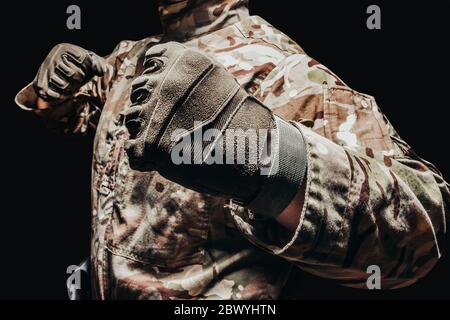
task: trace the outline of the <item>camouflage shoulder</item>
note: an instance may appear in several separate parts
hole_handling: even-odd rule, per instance
[[[270,44],[277,47],[288,54],[305,54],[304,50],[293,40],[285,34],[274,27],[269,23],[262,18],[258,16],[251,16],[237,24],[236,26],[244,36],[248,38],[261,39]]]

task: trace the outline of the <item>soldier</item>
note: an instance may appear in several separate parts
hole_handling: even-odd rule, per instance
[[[84,133],[96,128],[92,169],[92,239],[91,254],[92,294],[99,299],[275,299],[282,297],[298,298],[303,286],[289,284],[292,275],[300,270],[356,288],[366,288],[367,268],[372,265],[380,266],[382,289],[406,287],[427,274],[441,256],[449,204],[449,186],[434,166],[418,157],[399,136],[381,112],[373,97],[353,90],[327,68],[308,56],[299,45],[258,16],[248,15],[248,0],[161,0],[158,5],[164,34],[137,41],[122,41],[106,59],[72,44],[60,44],[49,53],[33,82],[18,93],[16,100],[19,106],[42,117],[52,129],[68,134]],[[208,164],[212,152],[203,153],[205,145],[186,144],[185,153],[199,160],[194,164],[173,164],[173,152],[181,138],[189,137],[202,129],[217,129],[223,142],[230,129],[267,131],[266,138],[276,145],[263,159],[264,150],[258,147],[255,163]],[[235,143],[216,149],[234,157]],[[243,150],[237,145],[237,151],[249,156],[247,147]]]

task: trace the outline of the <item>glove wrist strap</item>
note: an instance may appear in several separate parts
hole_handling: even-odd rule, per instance
[[[307,167],[306,144],[300,129],[276,116],[275,121],[277,129],[277,142],[274,155],[272,157],[271,166],[267,178],[258,194],[246,207],[255,213],[275,218],[277,218],[290,203],[297,193],[303,182]]]

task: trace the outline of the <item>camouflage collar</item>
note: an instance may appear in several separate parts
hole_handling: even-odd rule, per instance
[[[184,41],[210,32],[218,30],[242,20],[249,16],[248,7],[248,0],[160,0],[159,5],[159,9],[161,21],[165,37],[172,40]]]

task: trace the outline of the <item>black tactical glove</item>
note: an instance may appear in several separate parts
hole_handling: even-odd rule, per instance
[[[155,46],[147,51],[144,61],[144,73],[133,82],[131,96],[131,107],[124,112],[126,126],[131,136],[125,145],[129,158],[130,166],[134,169],[144,171],[156,170],[166,178],[197,191],[230,198],[254,212],[274,217],[278,216],[296,195],[305,175],[306,165],[305,143],[299,128],[273,115],[271,111],[240,87],[236,80],[219,64],[200,52],[189,49],[178,43],[170,43]]]
[[[105,73],[106,63],[104,59],[95,54],[75,45],[69,44],[57,44],[50,52],[40,67],[33,84],[34,89],[39,97],[52,104],[57,104],[63,102],[72,96],[85,84],[95,76],[101,76]]]

